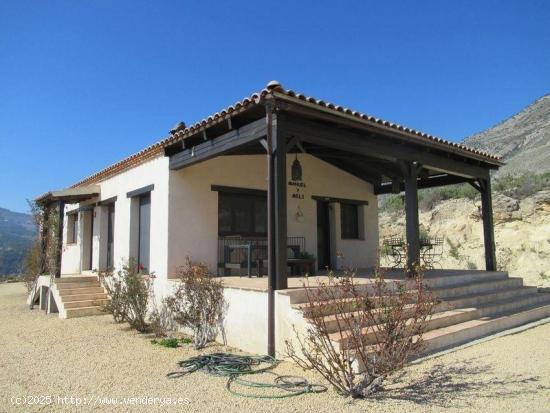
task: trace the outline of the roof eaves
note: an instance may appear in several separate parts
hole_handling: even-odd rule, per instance
[[[367,125],[400,133],[404,137],[415,140],[423,144],[434,144],[444,150],[450,147],[457,149],[463,154],[472,158],[499,166],[504,165],[500,157],[492,154],[469,147],[465,145],[449,141],[414,129],[377,118],[373,116],[352,110],[344,107],[303,95],[292,90],[279,90],[273,92],[274,97],[286,100],[303,105],[332,114],[350,119]]]

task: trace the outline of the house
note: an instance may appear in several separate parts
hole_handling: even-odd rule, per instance
[[[94,309],[82,295],[83,310],[76,304],[63,303],[62,286],[78,288],[78,279],[63,276],[77,274],[82,282],[92,281],[94,272],[118,267],[131,256],[156,276],[155,288],[159,297],[172,289],[176,272],[188,256],[202,262],[225,281],[229,308],[226,321],[228,343],[250,351],[275,353],[300,317],[293,307],[303,299],[295,274],[350,265],[366,273],[376,265],[379,247],[377,197],[382,194],[405,192],[407,256],[403,266],[410,268],[421,259],[418,213],[418,189],[467,182],[481,193],[486,272],[434,272],[431,284],[453,297],[462,297],[462,305],[490,303],[492,308],[469,313],[445,314],[446,326],[524,309],[532,312],[510,321],[479,325],[478,333],[459,337],[456,342],[540,317],[549,311],[547,296],[541,297],[497,269],[493,228],[490,172],[499,168],[503,163],[492,155],[289,90],[273,80],[261,91],[193,125],[178,124],[165,139],[61,191],[48,192],[37,200],[46,207],[59,204],[62,240],[59,250],[59,286],[47,306],[57,307],[63,316],[93,313]],[[449,344],[443,339],[433,349]],[[518,304],[507,308],[503,300]]]

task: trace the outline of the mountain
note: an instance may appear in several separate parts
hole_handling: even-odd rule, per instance
[[[21,272],[23,265],[24,258],[31,245],[36,236],[36,228],[32,216],[28,214],[14,212],[0,207],[0,276],[7,275],[17,274]]]
[[[464,139],[463,144],[501,155],[506,163],[505,167],[501,168],[500,174],[517,174],[527,172],[550,172],[550,94],[547,94],[522,110],[518,113],[489,129]]]

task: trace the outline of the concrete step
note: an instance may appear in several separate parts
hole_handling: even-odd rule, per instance
[[[515,310],[510,312],[501,313],[492,317],[487,316],[475,319],[427,332],[424,336],[426,347],[423,354],[428,354],[457,346],[473,340],[478,339],[508,329],[520,326],[550,316],[550,301],[545,305],[536,305],[525,307],[519,311]]]
[[[105,291],[103,287],[99,286],[94,286],[96,287],[83,287],[67,289],[63,289],[59,290],[59,294],[60,294],[62,298],[66,296],[72,295],[83,294],[95,294],[104,293]]]
[[[544,318],[550,317],[550,297],[539,297],[539,303],[534,305],[529,305],[523,308],[497,314],[493,316],[482,316],[459,323],[453,324],[430,330],[423,334],[424,349],[418,357],[427,355],[448,349],[506,330],[537,321]],[[359,371],[365,370],[358,359],[356,367]]]
[[[89,306],[91,307],[71,308],[65,310],[67,318],[71,318],[89,316],[103,315],[107,313],[102,312],[100,307],[98,306]]]
[[[430,291],[437,297],[444,300],[462,296],[485,293],[488,292],[494,292],[512,288],[521,288],[523,285],[523,278],[507,278],[505,279],[499,279],[495,280],[478,282],[469,284],[459,285],[448,287],[433,288]]]
[[[477,318],[479,314],[478,310],[474,308],[468,308],[466,309],[451,310],[433,314],[426,324],[426,331],[438,329],[460,323]],[[330,334],[330,338],[336,343],[344,348],[350,348],[353,344],[350,339],[351,335],[349,331],[343,331],[342,333],[338,332],[334,332]],[[376,344],[377,340],[376,332],[380,328],[377,326],[371,326],[364,329],[362,336],[365,344]]]
[[[56,285],[57,284],[71,283],[78,282],[89,282],[94,281],[99,282],[98,277],[94,276],[81,276],[77,277],[73,277],[57,278],[55,280]]]
[[[473,283],[485,282],[506,279],[508,278],[508,273],[503,271],[496,271],[492,272],[484,271],[471,271],[473,272],[461,273],[463,272],[456,273],[450,272],[447,274],[432,276],[428,272],[424,278],[424,280],[427,286],[433,289],[440,288],[448,288]]]
[[[81,301],[88,300],[97,300],[106,299],[108,298],[107,293],[103,292],[101,293],[81,294],[67,295],[63,295],[62,298],[63,302]]]
[[[103,298],[105,299],[80,300],[82,301],[70,301],[66,302],[64,301],[63,305],[65,309],[70,309],[88,307],[92,307],[97,306],[101,307],[109,302],[109,299]]]
[[[356,310],[358,301],[356,298],[350,297],[352,298],[346,298],[322,301],[316,302],[316,307],[315,305],[314,311],[319,312],[319,314],[327,316],[332,315],[339,313],[346,312],[352,312]],[[292,304],[293,308],[306,314],[310,309],[310,303],[300,303],[298,304]],[[380,301],[375,297],[371,297],[373,303]],[[447,305],[443,310],[450,309]]]
[[[512,300],[507,299],[500,301],[491,302],[479,308],[480,317],[494,316],[500,314],[510,313],[516,311],[521,311],[525,308],[536,306],[550,305],[550,294],[546,293],[538,293],[537,293],[516,298]]]
[[[61,291],[62,290],[78,288],[100,287],[102,285],[96,280],[94,281],[80,282],[62,283],[60,284],[56,283],[56,287]]]
[[[456,308],[481,307],[485,306],[492,302],[497,302],[505,300],[509,300],[511,302],[526,296],[537,294],[537,287],[522,287],[520,288],[511,288],[500,291],[489,292],[478,294],[471,294],[453,298],[448,300],[444,300],[443,303],[447,305],[449,309]]]

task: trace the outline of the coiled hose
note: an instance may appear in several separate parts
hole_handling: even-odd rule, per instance
[[[319,393],[327,391],[326,385],[310,384],[304,377],[288,376],[282,376],[270,371],[279,364],[275,358],[268,356],[246,356],[227,353],[214,353],[194,357],[178,362],[182,370],[166,374],[168,378],[178,378],[200,370],[214,376],[229,377],[225,388],[232,394],[243,397],[265,399],[276,399],[290,397],[308,393]],[[277,394],[244,393],[234,390],[235,385],[250,388],[266,390],[280,390],[284,392]],[[269,383],[249,380],[241,377],[245,375],[256,375],[264,373],[273,376],[273,381]]]

